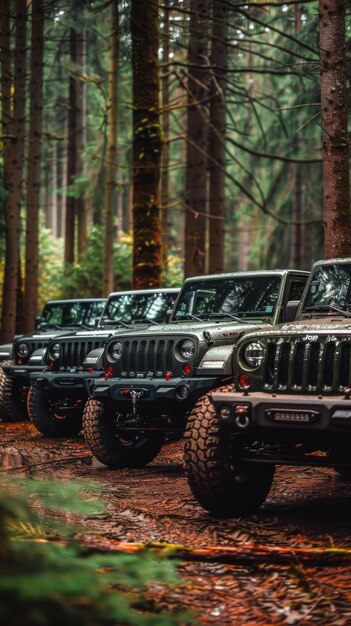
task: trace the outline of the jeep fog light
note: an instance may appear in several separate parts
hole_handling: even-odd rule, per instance
[[[188,397],[189,393],[189,389],[187,385],[181,385],[177,388],[176,393],[176,394],[179,399],[185,399]]]
[[[259,342],[252,342],[247,345],[244,350],[244,359],[247,365],[251,367],[256,368],[260,366],[263,360],[264,353],[262,344]]]
[[[219,413],[221,418],[226,420],[230,417],[231,413],[231,409],[228,405],[224,405],[219,409]]]

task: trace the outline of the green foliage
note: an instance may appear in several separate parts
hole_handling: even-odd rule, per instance
[[[89,230],[87,246],[80,262],[75,264],[68,269],[62,283],[62,291],[63,297],[83,297],[107,295],[101,293],[103,273],[102,260],[104,235],[102,226],[92,226]],[[123,290],[130,289],[132,284],[132,239],[123,233],[114,244],[114,290]]]
[[[138,626],[169,626],[193,622],[190,617],[179,613],[160,614],[157,610],[150,612],[150,602],[146,602],[145,584],[156,580],[165,584],[177,582],[178,578],[171,562],[157,559],[148,554],[138,555],[103,555],[84,551],[72,538],[77,529],[66,523],[54,521],[47,513],[62,516],[63,510],[90,516],[101,512],[103,506],[96,500],[98,487],[85,483],[66,483],[13,479],[7,482],[2,481],[0,497],[0,622],[9,626],[24,624],[28,626],[54,626],[84,624],[84,626],[127,624]],[[89,494],[82,500],[82,492]],[[33,507],[40,511],[40,515],[34,511]]]

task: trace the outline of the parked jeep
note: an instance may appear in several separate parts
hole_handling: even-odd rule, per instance
[[[219,389],[202,397],[196,405],[188,422],[185,447],[185,467],[191,489],[195,497],[204,508],[215,514],[245,514],[256,510],[266,498],[273,479],[275,464],[284,464],[332,467],[342,474],[351,475],[351,258],[316,262],[314,266],[297,313],[296,321],[271,330],[247,334],[238,344],[235,356],[235,383],[237,391],[223,392]]]
[[[43,363],[36,373],[31,373],[30,378],[33,385],[28,401],[31,419],[40,432],[49,437],[60,437],[76,435],[81,429],[83,408],[87,399],[85,381],[104,373],[97,363],[103,352],[103,346],[108,338],[128,329],[139,329],[157,326],[167,320],[179,292],[177,288],[117,292],[110,294],[97,331],[90,332],[82,331],[61,336],[51,340],[44,355]],[[42,371],[44,365],[48,371]]]
[[[45,305],[42,315],[36,319],[36,331],[15,338],[13,344],[9,344],[10,351],[8,357],[12,360],[7,360],[1,363],[0,374],[0,418],[5,422],[9,422],[27,418],[26,400],[29,387],[29,381],[28,372],[39,363],[50,339],[64,333],[82,328],[91,329],[95,328],[101,316],[106,300],[102,298],[53,300]]]
[[[77,307],[71,308],[78,302],[88,302],[85,300],[52,300],[47,302],[44,307],[41,315],[36,318],[35,325],[35,330],[45,334],[58,326],[62,327],[65,330],[71,326],[72,317],[82,316],[87,318],[83,321],[93,327],[96,324],[101,315],[105,301],[104,299],[93,299],[97,304],[88,311],[88,307],[78,313]],[[0,366],[3,361],[11,359],[13,342],[0,345]],[[19,339],[22,335],[15,335],[14,340]]]
[[[103,358],[106,379],[91,379],[87,384],[90,398],[86,405],[83,416],[83,427],[86,444],[100,461],[111,467],[144,466],[156,456],[162,446],[166,434],[177,432],[182,434],[187,414],[201,395],[212,389],[232,382],[232,356],[233,346],[240,336],[256,327],[267,328],[285,319],[288,311],[295,316],[296,306],[287,306],[289,300],[300,298],[307,279],[307,272],[284,270],[203,276],[187,279],[183,285],[168,325],[137,332],[126,331],[106,343]]]

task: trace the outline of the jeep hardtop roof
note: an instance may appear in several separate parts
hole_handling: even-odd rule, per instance
[[[183,284],[196,281],[203,280],[209,280],[228,279],[237,277],[248,276],[253,276],[276,275],[281,276],[293,273],[299,275],[304,276],[308,276],[310,272],[306,270],[284,269],[276,269],[272,270],[262,270],[244,271],[238,272],[222,273],[207,275],[199,275],[191,277],[186,278]]]
[[[138,289],[122,291],[113,292],[108,295],[108,299],[109,299],[114,296],[126,295],[133,294],[138,294],[161,293],[177,293],[180,291],[180,287],[176,287],[178,288],[160,288],[142,289]]]
[[[103,302],[106,301],[106,298],[99,297],[95,298],[91,297],[93,298],[79,298],[63,299],[59,299],[49,300],[45,303],[44,308],[49,304],[67,303],[86,302],[94,302],[99,301]]]

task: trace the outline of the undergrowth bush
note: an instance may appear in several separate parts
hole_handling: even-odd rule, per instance
[[[69,523],[55,520],[47,511],[62,518],[62,511],[90,516],[101,513],[103,507],[91,495],[96,486],[79,483],[46,482],[39,480],[12,479],[8,482],[2,480],[0,488],[0,623],[9,626],[55,626],[84,624],[88,626],[124,624],[134,626],[176,626],[193,622],[190,616],[179,612],[162,613],[146,599],[145,583],[157,580],[166,585],[179,581],[173,565],[170,561],[157,559],[150,554],[128,555],[98,554],[85,550],[72,539],[78,528]],[[89,490],[89,500],[82,500],[82,492]]]

